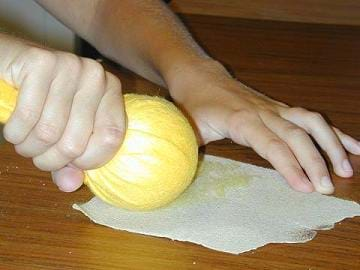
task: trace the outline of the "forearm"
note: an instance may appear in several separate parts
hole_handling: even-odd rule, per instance
[[[85,8],[79,8],[79,1],[60,1],[38,0],[42,5],[85,39],[95,46],[101,53],[142,76],[159,84],[168,85],[175,75],[178,69],[185,68],[208,57],[195,42],[179,20],[160,0],[132,0],[114,1],[110,0],[104,1],[88,1],[89,5]],[[73,12],[67,12],[70,8]]]

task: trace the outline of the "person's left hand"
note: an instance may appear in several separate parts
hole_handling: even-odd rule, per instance
[[[347,156],[346,151],[360,156],[360,142],[345,134],[338,129],[329,125],[319,113],[300,108],[293,108],[269,98],[247,87],[243,84],[229,76],[227,72],[219,63],[212,61],[207,61],[199,65],[193,65],[192,69],[178,71],[177,76],[169,86],[171,94],[174,99],[190,117],[198,132],[200,143],[204,144],[225,138],[229,138],[238,144],[251,147],[262,157],[269,161],[273,166],[286,180],[293,189],[304,192],[310,192],[314,190],[326,194],[331,194],[334,190],[325,161],[311,139],[311,136],[326,153],[329,157],[332,163],[336,174],[342,177],[352,177],[353,171]]]

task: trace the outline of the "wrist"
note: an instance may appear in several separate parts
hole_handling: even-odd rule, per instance
[[[198,58],[189,59],[176,63],[175,67],[170,68],[164,76],[164,79],[169,89],[170,94],[177,102],[181,103],[183,102],[195,94],[194,89],[206,88],[208,84],[214,85],[228,79],[232,78],[228,71],[224,67],[221,63],[209,57],[196,57]]]

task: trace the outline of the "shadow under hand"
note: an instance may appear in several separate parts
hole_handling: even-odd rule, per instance
[[[0,144],[6,143],[5,142],[5,140],[3,136],[3,125],[0,125]]]

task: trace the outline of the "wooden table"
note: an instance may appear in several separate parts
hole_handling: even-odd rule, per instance
[[[360,269],[360,217],[343,221],[330,231],[321,231],[313,241],[303,244],[272,244],[238,256],[214,251],[193,244],[117,231],[92,223],[89,219],[71,208],[72,203],[90,200],[91,193],[85,188],[71,194],[62,193],[52,184],[49,174],[35,169],[30,161],[17,156],[10,145],[4,144],[0,148],[0,269],[198,269]],[[360,138],[360,28],[252,21],[246,20],[187,16],[185,20],[199,41],[211,54],[231,68],[232,72],[245,83],[273,97],[293,105],[302,106],[324,113],[332,123],[355,137]],[[207,145],[205,152],[263,166],[270,166],[250,149],[235,145],[225,140]],[[352,179],[341,179],[333,175],[336,188],[335,196],[360,201],[360,157],[350,156],[356,172]],[[141,92],[165,92],[157,87],[125,71],[117,71],[126,89],[137,89]]]

